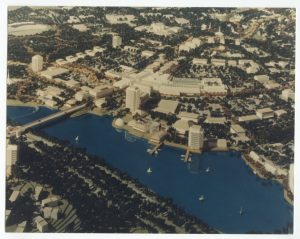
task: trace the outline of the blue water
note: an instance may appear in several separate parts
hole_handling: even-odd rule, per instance
[[[293,221],[293,210],[284,199],[282,187],[278,183],[268,180],[263,180],[253,174],[251,170],[243,161],[239,153],[233,152],[222,153],[218,152],[210,152],[199,155],[192,155],[192,163],[186,163],[180,160],[180,155],[184,154],[183,150],[163,146],[157,157],[149,155],[146,151],[150,146],[145,140],[139,139],[125,132],[115,130],[111,125],[112,117],[101,117],[89,114],[75,118],[71,118],[43,128],[46,133],[55,137],[68,140],[73,144],[86,148],[88,152],[102,157],[112,166],[127,173],[162,196],[172,198],[175,203],[189,213],[198,217],[209,225],[226,233],[244,233],[252,230],[267,233],[285,227],[288,223]],[[33,108],[17,107],[8,107],[8,116],[22,124],[47,115],[54,112],[45,108],[41,108],[36,112],[32,114]],[[245,214],[241,217],[239,213],[240,207],[244,208]],[[150,176],[145,172],[150,166],[153,172]],[[197,200],[202,194],[205,198],[204,203]],[[79,142],[75,143],[75,137],[79,135]],[[211,171],[208,173],[204,171],[209,167]]]

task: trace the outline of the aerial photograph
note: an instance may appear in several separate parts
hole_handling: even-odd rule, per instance
[[[7,38],[6,87],[6,132],[5,193],[2,214],[6,233],[137,233],[209,234],[294,234],[294,147],[295,125],[295,54],[296,8],[154,7],[42,6],[11,6],[7,6]]]

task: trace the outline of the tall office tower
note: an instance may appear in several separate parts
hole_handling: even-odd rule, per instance
[[[189,128],[188,146],[192,149],[196,149],[198,150],[202,148],[203,148],[204,138],[204,132],[201,127],[202,126],[196,125],[194,125]]]
[[[18,159],[18,147],[17,145],[7,144],[6,149],[6,176],[8,177],[12,175],[12,170],[16,163]]]
[[[122,38],[118,35],[113,35],[112,38],[112,47],[115,48],[119,47],[122,43]]]
[[[32,57],[32,69],[34,72],[38,72],[42,70],[43,68],[43,57],[39,55],[36,55]]]
[[[136,87],[131,86],[126,89],[126,108],[129,108],[132,113],[136,111],[139,108],[140,104],[140,98],[141,94],[139,89]]]

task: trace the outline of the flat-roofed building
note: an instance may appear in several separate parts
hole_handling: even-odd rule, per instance
[[[199,114],[187,112],[182,112],[184,111],[180,112],[178,115],[178,119],[179,118],[182,120],[188,121],[192,121],[196,123],[198,123],[199,118]]]
[[[97,99],[100,98],[105,97],[113,93],[113,88],[108,86],[102,85],[100,86],[98,86],[93,89],[92,88],[89,92],[89,94],[92,96]]]
[[[49,226],[47,222],[43,217],[39,216],[37,216],[34,220],[35,223],[37,228],[39,231],[40,232],[44,232],[48,230],[49,228]]]
[[[226,60],[224,59],[211,59],[211,64],[215,66],[225,66],[226,64]]]
[[[71,55],[67,56],[65,58],[67,62],[72,63],[78,60],[78,57]]]
[[[239,122],[246,122],[258,120],[259,118],[257,115],[253,114],[254,115],[250,115],[240,116],[238,119]]]
[[[295,93],[290,89],[287,89],[283,90],[281,95],[282,99],[285,99],[283,100],[288,101],[290,99],[294,101],[295,99]]]
[[[14,190],[11,195],[9,199],[9,201],[13,203],[14,202],[21,196],[19,195],[21,195],[19,190]]]
[[[268,108],[264,108],[262,109],[258,109],[256,112],[257,117],[259,117],[261,119],[266,119],[274,117],[274,111],[272,109]]]
[[[42,76],[48,79],[52,79],[60,76],[61,75],[68,73],[69,73],[69,70],[65,68],[54,67],[50,67],[48,68],[47,69],[47,70],[40,72],[41,76]]]
[[[277,117],[279,117],[287,113],[288,112],[282,109],[280,109],[275,111],[274,112]]]
[[[185,135],[186,131],[187,133],[190,127],[189,123],[187,122],[189,121],[181,120],[177,120],[172,126],[176,131],[177,132],[182,135]]]
[[[155,52],[147,50],[145,50],[141,52],[141,56],[149,58],[150,57],[154,55],[155,53]]]
[[[203,148],[204,140],[204,132],[200,125],[194,125],[189,128],[188,146],[190,149],[199,150]]]
[[[80,82],[79,82],[75,80],[71,79],[67,81],[65,81],[65,84],[67,87],[74,88],[80,87]]]
[[[163,142],[166,137],[168,133],[162,130],[161,131],[157,131],[151,134],[150,138],[150,142],[157,144]]]
[[[178,101],[169,100],[165,100],[163,99],[159,102],[158,107],[155,108],[154,111],[166,114],[175,114],[179,106],[179,105]]]
[[[193,58],[192,63],[192,64],[197,65],[207,65],[208,64],[208,60],[203,58]]]
[[[133,87],[131,86],[126,89],[126,103],[125,101],[126,108],[129,108],[132,113],[139,109],[141,102],[141,94],[140,90],[136,87]]]
[[[32,57],[32,69],[34,72],[38,72],[42,70],[43,68],[43,57],[39,55],[36,55]]]
[[[42,200],[42,207],[54,207],[58,206],[61,200],[59,196],[51,195],[53,196],[49,196],[48,198]]]
[[[80,102],[84,100],[87,100],[89,97],[89,93],[86,92],[82,90],[82,91],[77,92],[75,95],[75,99]]]
[[[115,48],[116,48],[122,45],[122,38],[118,35],[113,35],[112,38],[112,47]]]
[[[210,124],[225,124],[226,120],[226,118],[224,117],[207,117],[205,121],[203,122]]]
[[[243,128],[238,124],[232,124],[230,130],[231,133],[233,134],[237,134],[237,136],[245,136],[246,134],[246,130]]]
[[[104,108],[103,107],[103,105],[106,101],[105,98],[99,98],[101,99],[96,99],[94,102],[95,106],[99,108],[100,109]]]

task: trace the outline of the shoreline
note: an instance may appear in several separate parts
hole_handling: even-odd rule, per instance
[[[218,151],[221,152],[227,152],[231,150],[234,151],[239,152],[241,153],[241,157],[246,164],[250,167],[254,174],[258,176],[259,178],[271,180],[278,182],[283,188],[283,192],[285,200],[292,206],[294,206],[293,201],[289,198],[287,194],[288,194],[283,182],[283,181],[277,178],[271,178],[269,179],[264,176],[254,165],[247,160],[245,155],[236,147],[230,147],[226,150],[220,150]],[[141,138],[147,140],[148,143],[152,145],[156,145],[156,144],[150,141],[150,135],[149,133],[145,133],[135,130],[126,124],[122,127],[115,126],[115,122],[116,118],[113,118],[112,123],[112,127],[116,128],[114,129],[119,129],[124,130],[136,137]],[[7,106],[11,106],[32,107],[40,106],[38,107],[45,107],[51,109],[58,109],[56,108],[52,108],[32,101],[28,102],[25,103],[18,100],[7,99]],[[106,111],[102,111],[96,108],[87,112],[93,115],[100,116],[107,116],[105,115],[112,116],[110,112]],[[188,148],[187,146],[167,141],[163,141],[165,145],[171,147],[184,150],[186,151]],[[205,152],[215,152],[219,150],[210,150]],[[194,152],[190,151],[193,153],[203,153],[201,152]]]

